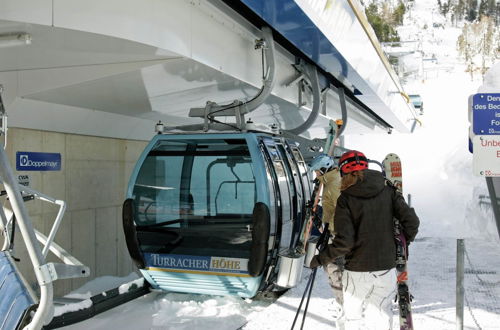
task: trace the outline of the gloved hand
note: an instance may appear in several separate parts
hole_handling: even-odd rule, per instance
[[[345,262],[345,258],[343,257],[339,257],[335,259],[334,262],[338,267],[341,272],[344,271]]]
[[[321,266],[321,262],[319,256],[320,255],[316,255],[311,259],[310,266],[308,266],[312,269],[314,269],[320,266]]]
[[[319,205],[318,205],[315,212],[313,214],[313,223],[316,227],[317,229],[321,231],[323,225],[322,222],[322,218],[323,210],[321,206]]]

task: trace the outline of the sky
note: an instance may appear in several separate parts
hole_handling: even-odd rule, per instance
[[[435,57],[437,61],[432,70],[422,72],[404,85],[407,94],[420,94],[424,101],[424,114],[418,118],[422,123],[413,134],[346,136],[346,147],[363,151],[371,159],[382,160],[387,153],[397,153],[403,161],[404,193],[412,195],[411,200],[421,220],[421,228],[416,240],[411,246],[409,263],[410,289],[415,298],[412,305],[415,329],[455,329],[455,286],[456,238],[465,238],[467,257],[465,267],[465,286],[466,306],[464,321],[465,329],[500,329],[500,245],[491,210],[478,204],[478,196],[487,193],[485,179],[472,175],[472,155],[468,150],[468,123],[467,102],[468,96],[477,92],[483,81],[479,75],[472,80],[457,58],[456,41],[461,30],[448,26],[444,29],[431,27],[434,21],[443,22],[437,13],[435,0],[417,0],[414,10],[406,17],[405,26],[399,31],[403,39],[419,36],[426,57]],[[174,293],[154,292],[83,322],[67,327],[69,329],[203,329],[232,330],[240,328],[247,330],[289,329],[311,271],[305,267],[302,281],[299,286],[290,290],[276,301],[259,300]],[[304,329],[335,329],[331,304],[333,297],[325,272],[318,270]],[[98,278],[72,294],[76,297],[85,297],[120,283],[130,281],[137,276],[133,274],[126,278]],[[397,317],[394,317],[394,327],[399,328]]]

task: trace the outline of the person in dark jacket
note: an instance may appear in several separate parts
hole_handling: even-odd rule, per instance
[[[345,329],[392,329],[392,300],[395,294],[396,282],[395,266],[396,262],[396,248],[394,236],[394,218],[399,220],[407,242],[413,241],[418,231],[419,220],[413,209],[408,206],[403,197],[383,176],[381,172],[368,169],[368,161],[364,154],[358,151],[350,151],[343,154],[339,163],[342,177],[341,194],[338,199],[335,214],[335,222],[336,234],[331,244],[311,260],[311,268],[327,264],[341,257],[345,257],[345,270],[342,278],[344,299]]]

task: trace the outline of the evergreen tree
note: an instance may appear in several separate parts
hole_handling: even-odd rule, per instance
[[[487,7],[485,15],[489,16],[493,21],[494,25],[497,26],[499,25],[500,11],[498,11],[500,8],[500,1],[492,0],[487,0]]]
[[[464,18],[465,14],[465,8],[466,8],[465,4],[465,0],[459,0],[455,3],[454,3],[452,11],[452,16],[454,16],[454,22],[456,25],[456,21],[460,21]]]
[[[476,0],[467,0],[466,3],[465,19],[470,22],[474,22],[478,16],[478,12],[477,14],[478,8],[478,1]]]
[[[377,37],[380,42],[395,42],[400,40],[397,32],[394,27],[397,25],[394,22],[394,12],[390,9],[389,2],[385,1],[380,8],[375,2],[373,2],[365,8],[365,13],[369,22],[373,29]],[[402,16],[401,19],[402,22]]]
[[[495,26],[493,18],[486,16],[482,16],[479,21],[469,24],[465,24],[462,30],[462,34],[458,37],[457,45],[459,53],[464,59],[467,66],[467,70],[471,75],[471,80],[473,77],[473,72],[477,69],[479,69],[483,75],[488,68],[489,65],[495,61],[500,55],[500,31]],[[481,62],[479,66],[479,61]]]
[[[403,23],[403,18],[406,11],[406,8],[403,2],[399,2],[398,6],[395,9],[392,14],[394,24],[397,25],[402,25]]]
[[[483,17],[483,16],[487,15],[488,7],[488,0],[481,0],[480,3],[479,7],[478,14],[479,17]]]
[[[473,80],[474,62],[473,60],[477,52],[476,42],[474,33],[472,32],[473,28],[473,24],[468,24],[466,23],[462,29],[462,33],[459,37],[457,41],[457,47],[460,55],[462,55],[464,59],[467,66],[467,70],[466,71],[470,73],[471,77],[471,81]]]
[[[442,12],[442,13],[445,17],[448,13],[450,8],[450,3],[449,1],[447,2],[443,5]]]
[[[446,16],[450,10],[451,4],[451,0],[446,1],[442,2],[440,1],[442,0],[438,0],[438,4],[439,12],[444,16]]]

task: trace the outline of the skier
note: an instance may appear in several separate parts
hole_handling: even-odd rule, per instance
[[[388,184],[381,172],[368,169],[368,161],[364,154],[358,151],[348,151],[342,155],[339,164],[342,178],[341,183],[341,194],[338,199],[335,214],[335,235],[331,244],[311,260],[311,268],[329,264],[340,257],[345,257],[345,269],[342,276],[345,322],[345,329],[392,329],[392,300],[395,294],[396,277],[395,272],[396,248],[394,234],[394,217],[399,220],[407,242],[412,242],[418,232],[419,220],[413,209],[406,204],[403,197],[392,185]]]
[[[329,231],[328,236],[330,239],[335,232],[334,221],[334,217],[337,200],[340,194],[340,187],[341,179],[338,167],[333,158],[325,154],[321,154],[314,158],[311,164],[310,169],[316,173],[316,177],[323,186],[322,201],[322,215],[321,220],[324,225],[324,229]],[[325,264],[324,268],[328,275],[330,286],[334,292],[335,300],[333,301],[332,308],[337,318],[341,316],[342,312],[343,299],[342,294],[342,266],[336,263],[342,263],[342,259],[338,261]]]

